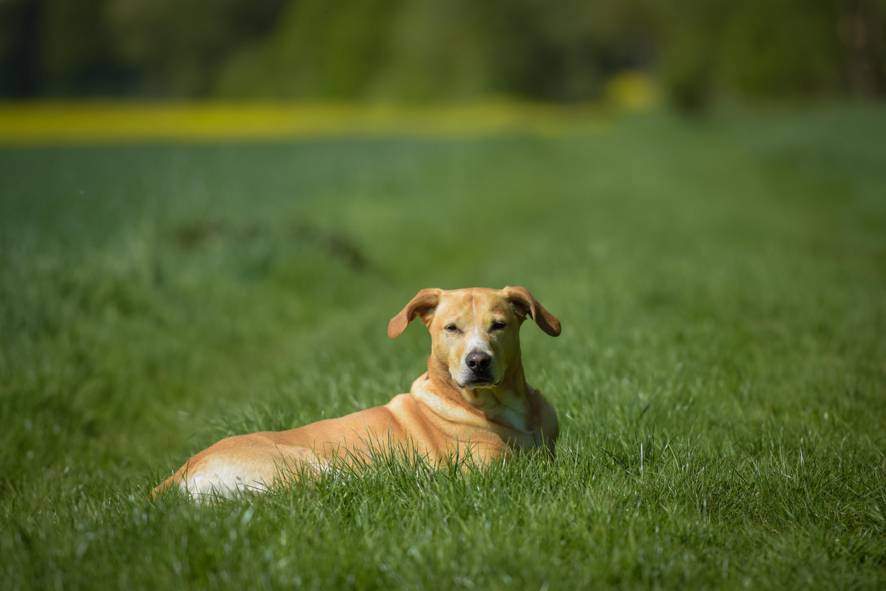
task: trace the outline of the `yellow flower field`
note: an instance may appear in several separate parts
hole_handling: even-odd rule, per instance
[[[56,101],[0,103],[0,143],[7,144],[147,141],[158,140],[206,141],[292,138],[352,134],[468,135],[479,135],[504,132],[558,133],[578,129],[588,131],[605,124],[604,114],[614,110],[646,110],[657,103],[657,93],[653,83],[642,74],[626,74],[613,80],[607,87],[601,104],[557,105],[495,100],[444,106],[417,106],[315,102],[226,102]]]
[[[265,139],[353,134],[372,134],[463,135],[492,133],[505,131],[555,133],[580,125],[586,127],[600,122],[593,108],[584,106],[569,108],[509,103],[487,103],[464,106],[430,107],[368,106],[314,103],[243,103],[47,102],[0,105],[0,142],[9,144],[59,142],[121,142],[151,140],[188,140]]]

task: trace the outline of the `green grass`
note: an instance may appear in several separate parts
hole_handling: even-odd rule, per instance
[[[439,588],[446,589],[619,587],[884,588],[886,576],[886,109],[846,107],[801,112],[726,113],[702,125],[656,115],[624,119],[595,131],[553,136],[509,135],[473,139],[396,137],[218,145],[144,145],[1,149],[0,165],[0,588]],[[552,340],[529,324],[522,329],[527,377],[556,405],[563,428],[556,461],[531,456],[462,476],[387,463],[357,478],[335,473],[312,485],[198,507],[172,495],[152,503],[147,491],[187,457],[226,434],[290,427],[385,402],[422,371],[429,343],[421,325],[394,342],[385,337],[386,320],[420,287],[500,286],[526,284],[563,323],[563,336]]]

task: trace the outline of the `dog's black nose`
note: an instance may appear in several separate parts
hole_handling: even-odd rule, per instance
[[[466,358],[466,365],[475,373],[482,373],[488,371],[492,357],[487,353],[475,350],[469,353]]]

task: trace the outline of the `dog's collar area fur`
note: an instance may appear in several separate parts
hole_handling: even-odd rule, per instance
[[[513,392],[506,396],[501,387],[478,390],[460,389],[450,384],[440,384],[430,376],[430,372],[426,372],[414,381],[410,389],[411,394],[438,416],[450,422],[472,425],[480,428],[487,427],[489,421],[501,427],[525,434],[532,434],[528,419],[529,409],[525,393],[529,389],[525,382],[523,392]],[[507,403],[503,398],[516,398],[522,408]]]

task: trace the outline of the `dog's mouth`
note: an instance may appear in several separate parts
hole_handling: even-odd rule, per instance
[[[476,388],[492,388],[498,386],[500,382],[496,382],[492,376],[476,376],[478,377],[473,377],[460,384],[461,387]]]

